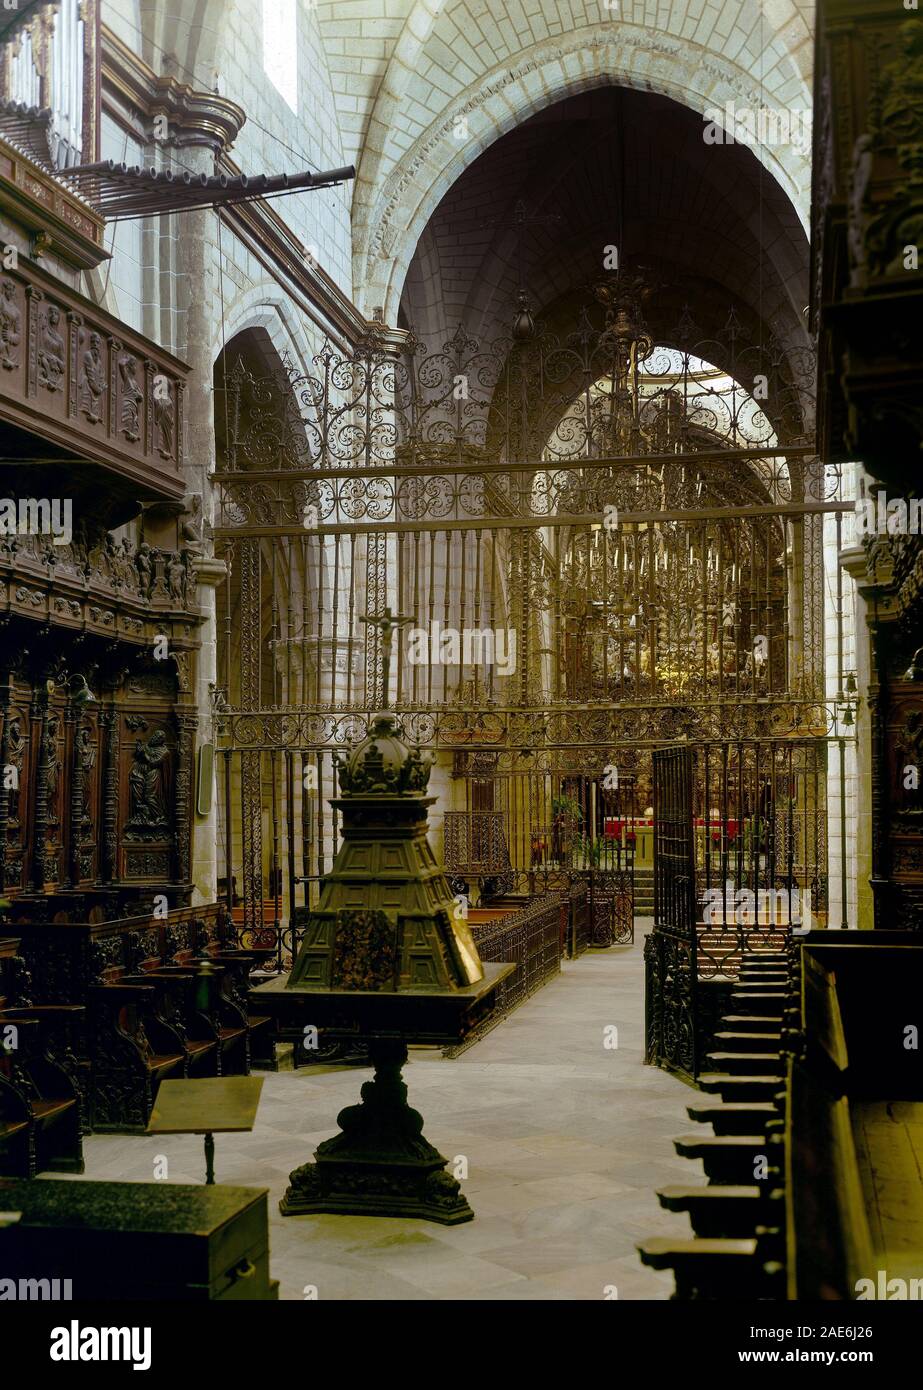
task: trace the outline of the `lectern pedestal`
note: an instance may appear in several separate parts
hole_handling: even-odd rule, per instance
[[[397,1031],[402,1028],[413,1042],[447,1046],[462,1041],[492,1008],[497,987],[516,967],[511,963],[486,963],[483,980],[453,993],[332,993],[304,987],[287,987],[284,979],[270,982],[252,992],[263,1008],[289,1023],[321,1027],[327,1036],[367,1039],[375,1077],[362,1085],[360,1103],[343,1109],[338,1116],[339,1133],[319,1145],[311,1161],[294,1170],[279,1209],[285,1215],[328,1213],[415,1217],[452,1225],[471,1220],[474,1215],[455,1178],[444,1169],[448,1160],[423,1136],[423,1117],[407,1104],[407,1088],[400,1074],[408,1056],[407,1042]]]

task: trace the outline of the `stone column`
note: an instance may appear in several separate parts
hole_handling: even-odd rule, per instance
[[[204,619],[196,633],[200,646],[196,661],[196,679],[192,695],[202,742],[213,742],[211,687],[217,680],[216,586],[224,579],[224,562],[215,560],[206,530],[214,518],[214,497],[210,478],[215,462],[213,376],[213,343],[220,338],[220,294],[218,268],[218,223],[216,211],[207,209],[172,218],[176,238],[169,244],[170,264],[159,266],[161,304],[172,307],[170,319],[174,332],[173,351],[191,367],[185,403],[185,464],[187,495],[201,497],[200,515],[203,520],[203,556],[196,559],[197,586],[196,601]],[[199,817],[191,804],[192,832],[190,876],[194,885],[193,902],[215,901],[217,893],[217,802],[213,794],[209,813]],[[181,158],[185,167],[211,175],[214,171],[213,154],[208,148],[183,148]],[[194,804],[195,790],[191,785],[190,796]]]

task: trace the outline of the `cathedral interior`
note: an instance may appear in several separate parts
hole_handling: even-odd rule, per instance
[[[667,1326],[687,1302],[762,1304],[724,1345],[734,1365],[761,1323],[784,1330],[820,1301],[873,1336],[869,1302],[923,1299],[923,538],[923,267],[923,24],[915,0],[21,0],[0,10],[0,1302],[79,1302],[84,1324],[53,1329],[51,1360],[106,1359],[90,1310],[136,1321],[132,1305],[187,1304],[207,1339],[205,1302],[635,1300]]]

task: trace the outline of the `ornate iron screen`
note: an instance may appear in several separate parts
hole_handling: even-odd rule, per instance
[[[660,347],[625,326],[625,309],[603,287],[570,333],[481,345],[462,333],[435,349],[385,330],[347,355],[327,345],[305,373],[278,359],[271,371],[246,340],[229,345],[216,381],[220,503],[214,532],[230,574],[221,599],[218,712],[225,891],[245,932],[273,933],[284,955],[292,910],[305,902],[336,851],[331,751],[363,731],[385,693],[378,631],[362,619],[390,610],[402,620],[387,692],[408,737],[435,753],[436,828],[456,874],[474,895],[564,890],[574,873],[624,873],[631,857],[627,823],[615,834],[604,796],[630,784],[640,820],[652,799],[651,751],[678,738],[734,741],[824,733],[822,512],[838,508],[838,477],[812,455],[812,361],[775,343],[748,347],[733,315],[722,333],[704,342],[687,315]]]
[[[826,744],[822,739],[728,741],[654,752],[654,926],[645,943],[647,1028],[646,1060],[695,1079],[708,1048],[717,998],[714,986],[735,980],[744,951],[784,949],[793,926],[826,925],[828,898],[825,802]]]
[[[698,942],[693,814],[694,756],[690,747],[655,750],[653,757],[654,793],[654,926],[645,943],[646,1013],[646,1062],[669,1067],[693,1079],[698,1073],[696,1014],[698,975]]]

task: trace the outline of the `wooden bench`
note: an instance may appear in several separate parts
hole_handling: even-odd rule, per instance
[[[32,1178],[40,1171],[83,1173],[81,1097],[68,1068],[53,1056],[55,1026],[62,1024],[61,1010],[13,1009],[0,1011],[0,1099],[0,1173],[6,1176]],[[66,1022],[73,1022],[74,1010],[70,1008]]]
[[[752,1014],[770,971],[744,963],[732,1013],[725,1016],[711,1061],[728,1069],[698,1078],[703,1090],[722,1098],[688,1108],[691,1117],[715,1133],[676,1140],[677,1151],[704,1164],[709,1185],[674,1186],[659,1193],[662,1206],[687,1217],[694,1234],[643,1242],[638,1248],[645,1264],[675,1271],[677,1298],[716,1299],[747,1297],[829,1301],[855,1299],[865,1280],[878,1298],[879,1270],[897,1281],[919,1277],[923,1254],[923,1074],[917,1050],[905,1046],[905,1028],[923,1024],[923,942],[907,933],[817,931],[793,942],[784,989],[772,989],[772,1012]],[[754,1161],[765,1153],[768,1165],[765,1182],[752,1182]],[[735,1060],[749,1057],[752,1075],[734,1069]]]
[[[91,1126],[93,1130],[105,1132],[145,1132],[160,1081],[169,1075],[185,1076],[187,1054],[183,1039],[157,1012],[157,995],[154,985],[113,982],[88,987],[89,1005],[92,1017],[91,1056],[92,1065]]]
[[[176,910],[161,920],[148,916],[99,922],[19,923],[19,947],[31,975],[30,1002],[86,1005],[86,1022],[75,1049],[86,1096],[85,1110],[91,1127],[100,1131],[144,1131],[161,1078],[167,1076],[246,1074],[249,1070],[251,1023],[247,1003],[249,972],[263,959],[260,952],[239,952],[223,905],[215,904],[200,908]],[[267,1032],[269,1021],[257,1014],[255,1028]]]
[[[785,1081],[783,1013],[790,997],[788,977],[779,980],[778,959],[752,959],[745,952],[740,963],[739,984],[715,1036],[715,1048],[708,1060],[714,1071],[699,1076],[701,1090],[721,1098],[689,1107],[689,1116],[703,1126],[703,1133],[681,1136],[674,1141],[678,1154],[702,1163],[708,1185],[672,1186],[657,1193],[662,1207],[685,1215],[692,1229],[692,1237],[659,1238],[639,1244],[640,1259],[651,1267],[674,1270],[677,1298],[727,1300],[776,1297],[783,1286],[783,1206]],[[766,980],[785,987],[767,990]],[[776,996],[765,1004],[766,993]]]

